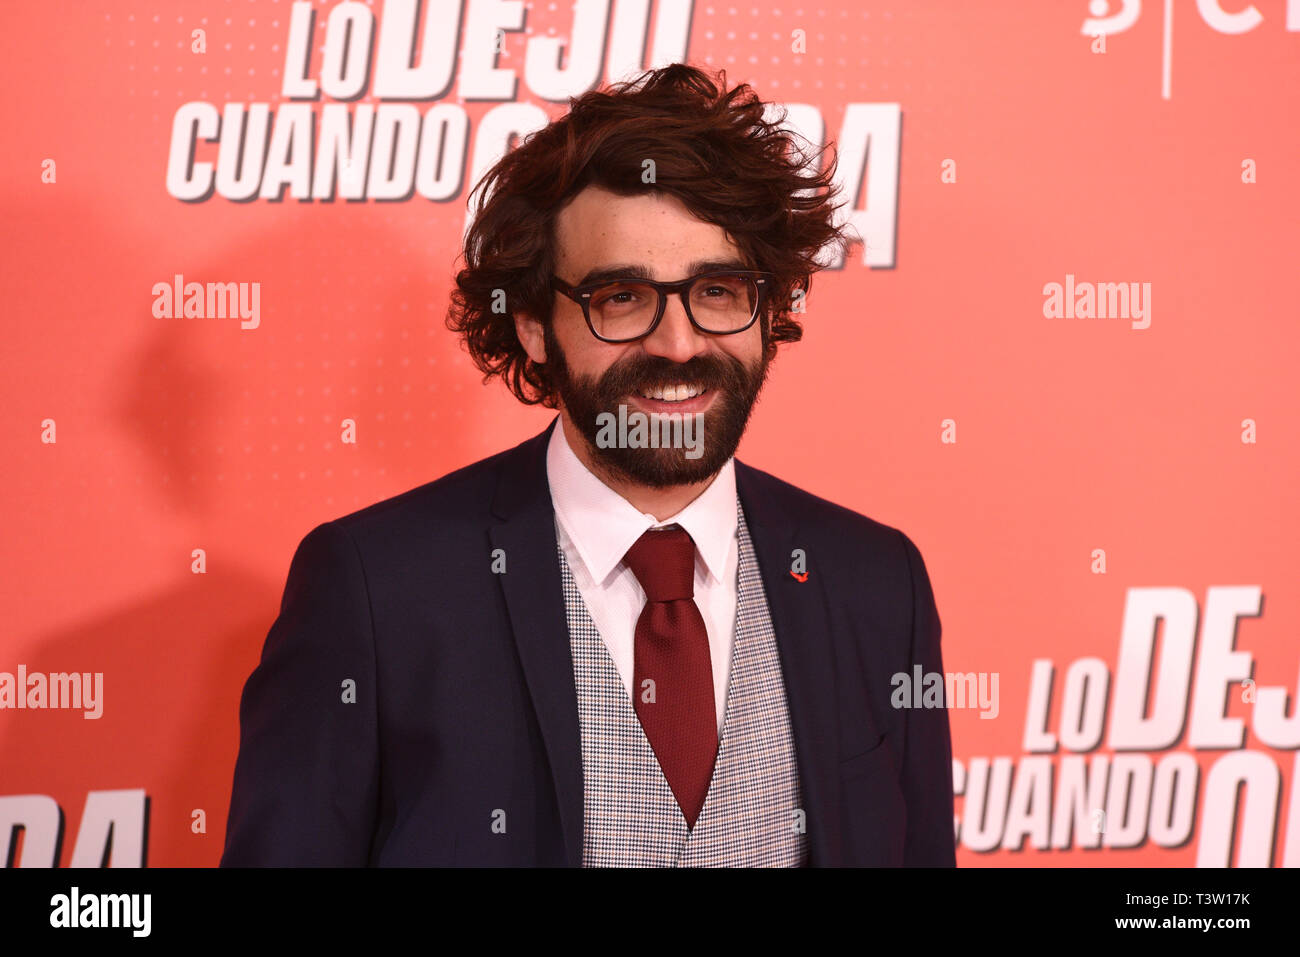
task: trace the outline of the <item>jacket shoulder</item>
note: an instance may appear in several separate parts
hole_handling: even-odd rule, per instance
[[[405,519],[417,514],[447,518],[463,517],[488,507],[507,454],[507,450],[457,469],[443,476],[336,518],[332,522],[353,530]]]
[[[460,526],[482,530],[505,472],[537,467],[542,462],[548,431],[514,446],[459,468],[438,478],[336,518],[331,522],[353,533],[392,531],[418,523],[437,522],[440,529],[447,530]]]

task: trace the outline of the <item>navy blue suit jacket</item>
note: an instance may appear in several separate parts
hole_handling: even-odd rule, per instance
[[[311,530],[293,557],[280,610],[240,701],[241,732],[222,865],[581,865],[583,789],[579,719],[545,458],[553,422],[541,435],[447,476]],[[951,744],[946,710],[891,708],[891,675],[942,671],[939,618],[922,556],[904,533],[822,499],[736,461],[736,481],[768,599],[785,681],[813,865],[955,865]],[[796,547],[806,554],[807,580],[799,581],[789,572]],[[492,555],[499,548],[507,571],[494,574]]]

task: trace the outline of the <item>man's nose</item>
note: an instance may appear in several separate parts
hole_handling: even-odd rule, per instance
[[[681,296],[672,294],[667,297],[664,314],[654,331],[643,340],[643,347],[647,353],[665,358],[678,363],[683,363],[707,350],[707,336],[695,328],[686,312]]]

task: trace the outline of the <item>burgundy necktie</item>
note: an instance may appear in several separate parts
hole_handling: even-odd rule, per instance
[[[712,670],[706,626],[693,597],[695,544],[684,528],[650,529],[626,552],[625,560],[646,593],[646,603],[635,626],[633,701],[637,716],[689,826],[693,827],[707,794],[718,745]]]

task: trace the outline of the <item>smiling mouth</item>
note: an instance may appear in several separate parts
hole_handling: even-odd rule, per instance
[[[666,402],[683,402],[690,399],[707,394],[709,390],[699,385],[688,383],[672,383],[642,390],[638,393],[642,398]]]

